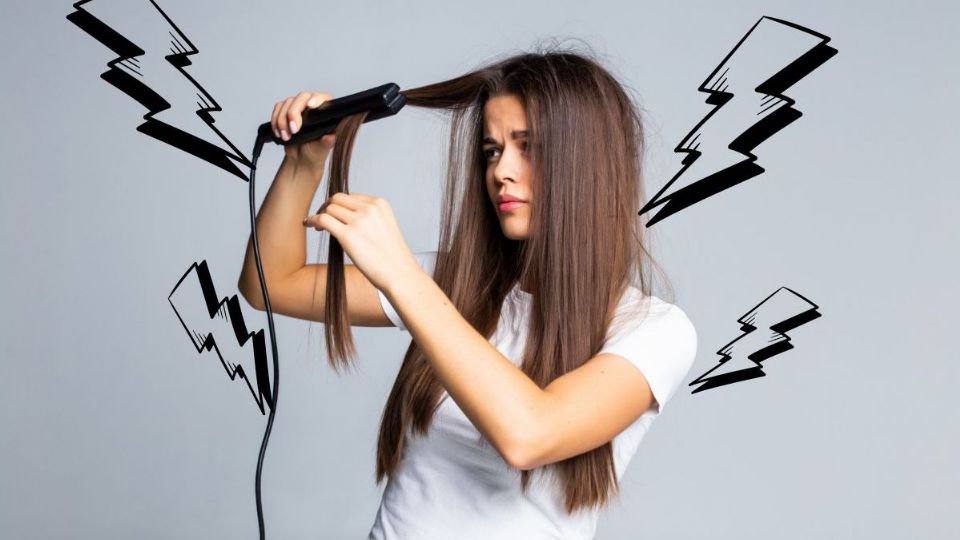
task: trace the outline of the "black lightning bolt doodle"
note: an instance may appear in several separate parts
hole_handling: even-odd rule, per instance
[[[752,151],[760,144],[800,117],[802,113],[792,107],[795,102],[784,94],[789,88],[835,55],[837,50],[827,45],[829,37],[787,21],[764,16],[747,32],[697,90],[709,94],[705,102],[715,107],[687,134],[673,152],[685,154],[681,162],[682,167],[637,214],[641,215],[658,206],[664,205],[647,223],[648,227],[696,203],[764,172]],[[674,184],[685,174],[696,181],[674,188]],[[714,152],[712,160],[700,159],[708,148]],[[726,148],[734,152],[724,152],[715,147],[730,141]],[[707,124],[717,114],[719,119]]]
[[[119,21],[147,21],[149,28],[137,27],[137,32],[145,36],[140,43],[147,42],[152,46],[145,49],[82,7],[92,0],[82,0],[72,5],[77,10],[65,16],[68,20],[119,56],[106,64],[111,68],[101,74],[101,78],[134,99],[149,111],[143,116],[144,122],[137,127],[138,131],[202,159],[244,180],[248,180],[247,176],[234,162],[238,162],[249,169],[251,161],[215,127],[212,113],[222,110],[215,100],[185,69],[192,64],[189,56],[197,54],[198,50],[154,1],[150,0],[156,14],[143,2],[117,1],[109,2],[97,1],[96,8],[102,8]],[[210,129],[228,146],[229,150],[202,137],[158,119],[154,116],[167,111],[163,116],[169,117],[173,111],[171,103],[166,99],[175,99],[178,105],[195,107],[195,116],[204,121],[203,133]],[[174,81],[163,79],[171,66],[183,76]],[[155,89],[161,86],[168,90],[163,95]],[[186,124],[196,120],[187,118],[180,121]]]
[[[687,385],[703,384],[690,393],[695,393],[716,387],[765,376],[761,365],[764,360],[794,348],[786,333],[795,328],[820,317],[817,305],[787,287],[781,287],[776,291],[751,309],[737,321],[742,324],[741,330],[743,334],[727,344],[716,353],[723,357],[717,365]],[[759,328],[768,328],[769,332],[755,332]]]
[[[252,332],[248,331],[244,322],[237,294],[222,300],[218,298],[206,261],[191,265],[174,287],[167,298],[198,352],[214,350],[231,380],[235,380],[239,376],[246,384],[262,414],[265,414],[264,403],[272,409],[274,405],[271,389],[263,329]],[[252,340],[253,366],[249,360],[251,349],[243,349]],[[238,363],[232,363],[223,357],[239,359]],[[202,307],[195,305],[201,297],[203,301]],[[223,348],[232,347],[225,356]],[[214,335],[220,336],[219,343]]]
[[[118,55],[106,64],[109,68],[100,77],[148,109],[138,131],[204,160],[248,182],[250,190],[251,218],[253,223],[253,182],[237,165],[249,168],[252,176],[254,165],[214,124],[213,114],[222,110],[215,100],[186,70],[198,50],[154,0],[148,3],[125,0],[98,0],[95,5],[96,16],[86,9],[94,4],[89,0],[73,3],[74,10],[65,18]],[[256,506],[260,540],[266,538],[261,491],[262,466],[275,415],[278,390],[278,363],[272,316],[268,315],[273,357],[273,374],[268,371],[263,329],[250,333],[245,326],[237,295],[219,302],[205,261],[191,267],[180,279],[167,298],[198,351],[214,349],[230,379],[244,381],[263,415],[266,407],[270,409],[257,463],[255,482]],[[249,363],[250,349],[240,350],[252,339],[253,365]],[[223,340],[229,323],[234,336]],[[236,348],[223,355],[221,348],[228,346]],[[207,140],[212,130],[220,140]],[[239,363],[232,363],[224,358],[240,359]],[[196,306],[201,297],[205,306]],[[214,322],[214,313],[221,317]],[[194,114],[184,113],[191,108]]]

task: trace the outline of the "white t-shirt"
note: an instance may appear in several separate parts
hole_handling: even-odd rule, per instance
[[[368,540],[487,540],[590,539],[594,537],[599,511],[582,509],[569,515],[565,512],[563,494],[558,475],[546,473],[544,467],[533,469],[527,493],[521,493],[520,470],[510,467],[492,445],[480,433],[445,390],[426,437],[407,433],[407,447],[393,479],[387,482]],[[650,314],[638,324],[615,318],[601,352],[616,353],[630,360],[646,376],[656,402],[631,425],[613,439],[614,461],[619,480],[643,437],[691,368],[697,348],[697,336],[693,325],[680,308],[651,295]],[[519,367],[526,337],[531,295],[515,286],[505,298],[498,327],[489,342]],[[402,320],[385,295],[379,292],[383,309],[395,326],[406,332]],[[433,275],[437,251],[413,253],[424,270]],[[644,298],[637,287],[629,286],[619,306]]]

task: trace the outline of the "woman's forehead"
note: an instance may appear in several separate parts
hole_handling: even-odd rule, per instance
[[[485,135],[493,135],[502,132],[527,131],[526,112],[520,99],[514,95],[493,96],[485,103],[483,111],[483,122]]]

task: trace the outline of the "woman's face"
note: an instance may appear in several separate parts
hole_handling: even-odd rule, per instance
[[[528,239],[532,196],[530,163],[527,152],[527,127],[524,107],[519,99],[512,94],[490,97],[483,108],[484,126],[482,149],[486,162],[485,183],[490,200],[500,221],[501,228],[505,236],[514,240]],[[512,197],[523,202],[501,204],[501,197]]]

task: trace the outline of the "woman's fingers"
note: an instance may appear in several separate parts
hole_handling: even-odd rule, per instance
[[[274,105],[271,115],[271,125],[275,135],[283,140],[287,140],[302,128],[302,112],[307,108],[316,108],[333,98],[330,94],[323,92],[300,92],[295,95],[278,102]],[[324,142],[333,144],[332,136]]]
[[[308,107],[313,108],[319,107],[321,104],[332,99],[333,96],[327,93],[321,92],[313,92],[310,99],[308,100],[307,105]]]
[[[327,200],[326,204],[333,203],[340,205],[352,210],[358,210],[366,203],[365,198],[366,196],[356,193],[352,193],[350,194],[342,192],[337,192]]]
[[[339,202],[339,199],[347,201],[353,200],[352,204],[356,205],[357,202],[368,203],[372,202],[377,198],[362,193],[356,192],[347,193],[343,192],[338,192],[331,196],[329,200],[334,200]]]
[[[326,213],[311,217],[315,229],[319,231],[321,229],[326,231],[334,237],[339,239],[344,237],[347,225],[329,214]]]
[[[305,109],[307,101],[312,97],[312,94],[305,92],[301,92],[295,96],[286,111],[286,123],[291,135],[298,132],[302,124],[301,112]]]
[[[295,97],[287,110],[287,127],[289,128],[291,135],[298,132],[302,126],[302,113],[307,108],[315,108],[319,106],[324,102],[330,99],[331,95],[320,92],[301,92]]]
[[[274,133],[277,138],[281,138],[278,121],[277,121],[279,113],[282,103],[282,101],[278,101],[274,106],[271,115],[271,126]]]
[[[317,214],[322,213],[327,206],[334,203],[354,211],[359,210],[365,206],[374,203],[376,198],[360,193],[351,193],[337,192],[323,203],[317,211]]]
[[[355,211],[335,203],[330,203],[328,200],[317,214],[306,217],[303,221],[304,226],[310,226],[316,228],[320,227],[320,216],[326,214],[335,218],[340,222],[346,224],[350,223],[355,216]]]
[[[324,213],[328,214],[336,218],[343,223],[349,223],[355,215],[355,211],[339,204],[338,202],[327,206]]]
[[[277,126],[280,131],[283,140],[289,140],[289,127],[287,124],[287,112],[293,100],[293,97],[288,97],[283,102],[279,111],[277,121]]]
[[[308,216],[304,221],[305,226],[308,222],[314,222],[319,215],[325,212],[330,214],[346,223],[348,219],[352,219],[356,212],[362,209],[367,205],[371,203],[374,198],[369,196],[357,193],[350,194],[338,192],[324,202],[313,216]]]

